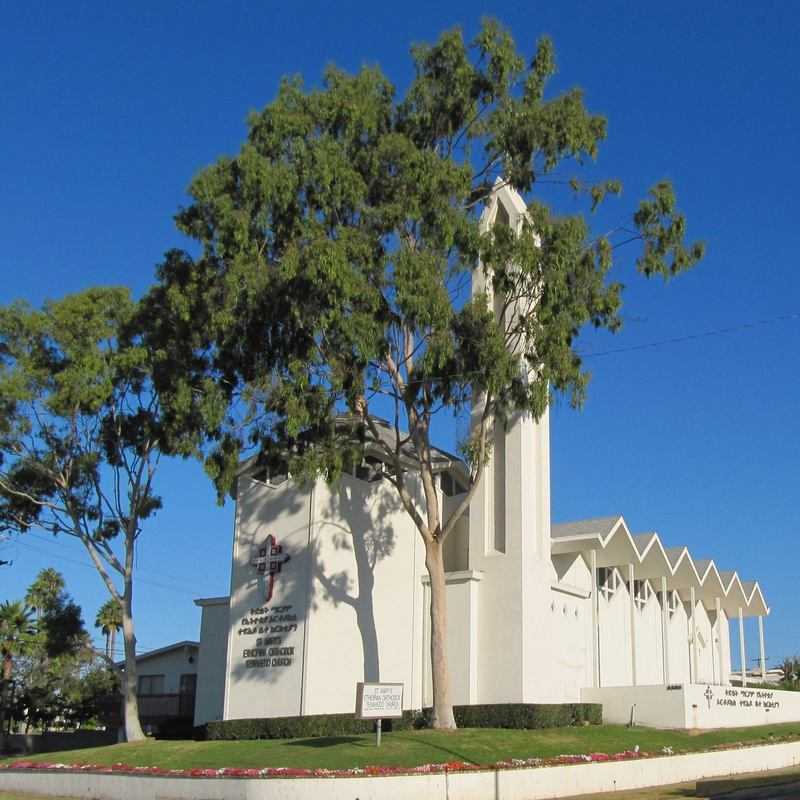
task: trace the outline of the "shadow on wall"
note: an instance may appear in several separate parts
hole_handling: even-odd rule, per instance
[[[314,543],[311,562],[312,574],[321,587],[323,599],[337,606],[344,604],[354,611],[362,645],[364,682],[380,681],[380,659],[374,607],[375,568],[379,561],[390,556],[395,548],[395,533],[391,520],[402,508],[399,498],[380,481],[373,484],[357,481],[346,476],[331,488],[329,507],[324,511],[320,520],[321,529]],[[328,571],[320,556],[320,549],[331,546],[338,551],[352,551],[355,569],[355,581],[351,570],[343,570],[333,573]]]
[[[375,569],[378,563],[392,554],[396,540],[392,519],[402,508],[399,497],[382,482],[369,483],[345,476],[330,488],[329,503],[316,517],[310,547],[308,541],[310,486],[300,489],[287,487],[264,491],[264,486],[253,482],[253,490],[246,489],[239,498],[241,519],[258,520],[258,524],[248,526],[249,533],[240,535],[239,546],[255,554],[273,528],[273,521],[280,516],[296,516],[297,525],[281,537],[282,556],[288,556],[286,564],[292,566],[279,572],[275,593],[281,605],[308,613],[322,601],[347,606],[353,610],[362,644],[364,681],[380,680],[380,660],[374,608]],[[239,590],[254,598],[252,606],[264,605],[269,576],[258,574],[254,568]],[[352,552],[352,567],[333,572],[326,567],[323,554],[332,550]],[[247,668],[244,659],[237,659],[231,673],[237,679],[256,677],[254,671]],[[258,670],[258,680],[273,683],[280,677],[280,670]],[[242,648],[252,646],[244,637],[237,637]],[[296,632],[304,621],[298,612]]]
[[[302,642],[302,611],[310,605],[309,586],[310,553],[308,548],[309,488],[297,486],[287,482],[276,488],[266,486],[259,481],[251,480],[240,492],[238,500],[239,535],[238,548],[247,557],[248,565],[243,574],[247,576],[238,586],[231,598],[242,595],[248,598],[248,608],[243,610],[244,618],[248,619],[248,609],[265,607],[270,577],[268,572],[259,573],[254,564],[269,535],[274,533],[276,519],[293,519],[293,528],[284,529],[279,538],[281,569],[274,577],[274,601],[268,605],[291,606],[292,612],[299,612],[294,626],[294,630],[279,634],[280,646],[289,644],[295,647],[295,659],[299,659],[299,647]],[[272,635],[272,631],[262,630],[252,634],[244,633],[237,635],[238,631],[258,627],[258,622],[245,624],[241,618],[232,632],[230,647],[238,653],[231,663],[231,676],[238,680],[255,680],[259,683],[274,683],[281,678],[281,669],[254,669],[247,666],[247,659],[241,656],[244,649],[256,647],[258,641]]]
[[[401,509],[400,498],[380,482],[372,484],[364,483],[345,477],[331,489],[330,502],[319,521],[322,527],[316,540],[312,560],[313,576],[322,588],[322,598],[336,606],[343,604],[352,608],[355,613],[364,661],[364,681],[380,681],[380,657],[374,607],[375,569],[378,562],[391,555],[395,546],[395,531],[390,519]],[[344,550],[352,552],[355,565],[355,581],[350,569],[332,573],[327,570],[319,555],[321,547],[330,543],[335,550]]]

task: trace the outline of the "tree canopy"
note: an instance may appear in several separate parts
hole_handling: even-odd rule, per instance
[[[519,231],[479,230],[479,214],[500,179],[527,195],[559,165],[576,171],[570,189],[586,198],[590,210],[622,188],[616,180],[588,186],[578,177],[583,160],[595,157],[606,134],[606,119],[585,109],[579,88],[551,98],[545,89],[556,68],[552,43],[543,38],[529,63],[517,51],[508,32],[487,20],[474,41],[465,43],[459,30],[447,32],[434,44],[413,48],[416,75],[402,100],[378,68],[365,68],[353,76],[329,67],[321,89],[306,90],[299,78],[285,79],[274,102],[250,117],[248,137],[240,152],[203,170],[189,187],[193,202],[176,216],[179,229],[203,245],[199,258],[173,250],[159,268],[160,282],[148,299],[155,336],[175,398],[187,409],[203,395],[207,422],[218,443],[207,464],[221,492],[230,487],[242,446],[268,448],[273,442],[297,456],[294,470],[341,469],[343,447],[331,422],[335,410],[360,408],[365,397],[386,391],[396,401],[410,433],[426,425],[436,407],[465,408],[482,395],[492,416],[505,418],[512,409],[541,415],[553,393],[565,393],[576,406],[583,401],[589,376],[573,345],[583,324],[618,329],[622,284],[606,280],[619,244],[609,235],[594,236],[585,215],[561,216],[531,197],[528,222]],[[668,182],[657,183],[626,224],[625,239],[640,242],[634,265],[645,275],[670,277],[692,266],[702,254],[702,245],[684,243],[685,223]],[[459,281],[480,268],[490,277],[487,292],[464,302],[452,302]],[[527,298],[529,313],[508,314],[500,326],[489,302],[491,293],[503,297],[506,307]],[[474,461],[475,441],[465,451]]]
[[[255,450],[263,461],[287,460],[295,479],[321,474],[333,481],[348,463],[361,458],[366,442],[383,450],[387,474],[425,543],[431,595],[434,725],[452,726],[443,638],[445,618],[442,544],[468,506],[490,454],[493,430],[521,412],[540,418],[554,395],[565,395],[575,407],[583,403],[589,376],[574,344],[583,325],[618,330],[623,286],[608,275],[624,244],[637,244],[631,263],[642,275],[669,278],[693,266],[703,255],[702,245],[685,242],[686,225],[669,182],[658,182],[617,230],[596,236],[590,224],[591,212],[622,187],[615,179],[589,185],[580,175],[585,162],[596,158],[607,131],[605,118],[586,109],[580,88],[551,96],[547,86],[556,69],[553,45],[544,37],[529,60],[519,53],[507,30],[487,19],[475,39],[466,43],[459,29],[446,32],[433,44],[413,47],[414,78],[402,97],[380,69],[367,66],[354,75],[330,66],[319,88],[306,88],[300,78],[284,79],[274,100],[249,118],[248,135],[239,152],[202,170],[190,186],[191,203],[177,214],[177,228],[200,244],[198,254],[172,250],[159,268],[159,281],[145,300],[144,325],[157,362],[156,382],[178,416],[202,426],[210,443],[205,463],[221,495],[234,485],[242,452]],[[433,467],[431,438],[438,411],[471,412],[471,434],[461,445],[471,484],[455,512],[443,520]],[[572,174],[564,183],[586,204],[580,213],[562,216],[536,196],[537,185],[558,169]],[[487,228],[480,215],[500,186],[509,186],[526,199],[527,211],[513,228],[502,219]],[[422,508],[414,501],[400,451],[411,447],[425,499]],[[380,438],[375,415],[387,410],[397,432],[393,443]],[[476,291],[463,292],[477,274]]]
[[[66,591],[63,577],[56,569],[46,568],[40,571],[28,590],[24,601],[7,602],[0,606],[0,651],[3,655],[6,678],[3,684],[1,717],[9,724],[24,725],[26,733],[31,727],[45,730],[57,723],[69,727],[83,724],[101,715],[104,709],[103,700],[113,695],[117,687],[117,676],[106,667],[99,666],[82,618],[81,610]]]
[[[33,527],[76,538],[84,546],[110,594],[122,610],[126,663],[126,723],[128,739],[143,738],[136,703],[135,639],[132,614],[134,551],[145,522],[162,506],[153,484],[162,452],[186,454],[194,450],[193,438],[168,421],[150,378],[151,359],[148,349],[139,343],[136,331],[137,307],[126,288],[92,288],[47,304],[38,311],[21,302],[0,310],[0,530],[23,533]],[[53,588],[44,575],[28,599],[38,608]]]

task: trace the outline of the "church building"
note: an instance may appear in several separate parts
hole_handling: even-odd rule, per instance
[[[491,459],[471,504],[446,542],[447,642],[453,703],[462,704],[602,702],[605,720],[677,728],[703,728],[800,720],[800,696],[747,685],[743,618],[758,617],[760,672],[765,673],[763,618],[770,612],[758,583],[721,568],[654,532],[632,532],[621,515],[553,525],[550,516],[549,424],[547,412],[538,422],[522,414],[496,435]],[[354,712],[357,681],[402,683],[405,710],[431,706],[429,589],[422,539],[387,479],[377,446],[357,469],[330,486],[323,478],[304,486],[246,462],[237,481],[230,596],[195,600],[202,610],[195,724],[215,720]],[[460,502],[468,476],[459,458],[439,450],[434,463],[445,516]],[[519,225],[526,210],[522,198],[509,187],[499,185],[484,213],[483,223]],[[731,622],[734,626],[743,674],[731,673]],[[410,453],[407,483],[423,507]],[[393,426],[383,424],[382,435],[394,437]]]

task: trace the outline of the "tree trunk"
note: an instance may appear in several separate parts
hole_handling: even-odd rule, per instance
[[[112,626],[109,633],[109,638],[107,643],[109,650],[109,659],[114,660],[115,645],[116,633],[116,628]]]
[[[0,753],[4,752],[6,748],[6,711],[9,700],[9,694],[13,665],[13,661],[10,654],[4,654],[3,661],[2,678],[0,682]]]
[[[431,654],[433,701],[432,727],[438,729],[455,729],[456,727],[450,695],[450,688],[447,655],[446,628],[446,589],[442,543],[438,540],[426,541],[426,565],[430,579],[431,595],[430,617],[431,621]]]
[[[124,592],[122,600],[123,632],[125,660],[125,669],[123,679],[122,688],[124,703],[124,717],[126,741],[131,742],[145,739],[139,716],[137,688],[136,643],[132,613],[132,578],[133,556],[133,541],[129,540],[126,544],[126,557],[124,583]]]

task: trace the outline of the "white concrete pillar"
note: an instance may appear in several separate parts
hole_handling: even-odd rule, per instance
[[[760,666],[762,682],[766,682],[766,669],[765,646],[764,632],[763,615],[759,615],[758,618],[759,642],[760,648]]]
[[[690,683],[698,683],[698,658],[697,635],[696,604],[696,593],[695,588],[693,585],[690,589],[691,638],[690,649]]]
[[[597,555],[596,550],[591,550],[590,555],[592,619],[592,640],[593,688],[600,688],[599,638],[599,604],[597,570]]]
[[[741,675],[742,687],[746,687],[747,683],[747,678],[746,673],[747,671],[743,615],[743,611],[740,606],[738,609],[739,635],[740,657]]]
[[[661,586],[662,606],[661,610],[662,618],[662,641],[663,681],[665,686],[669,684],[669,662],[668,609],[667,584],[667,580],[666,576],[661,576]]]
[[[721,598],[716,597],[715,602],[717,637],[717,656],[718,668],[719,684],[723,686],[724,682],[723,666],[724,662],[723,653],[722,630],[722,621]]]
[[[636,654],[636,612],[634,588],[634,564],[628,564],[628,575],[630,611],[630,633],[631,655],[631,671],[632,685],[636,687],[637,683]]]

